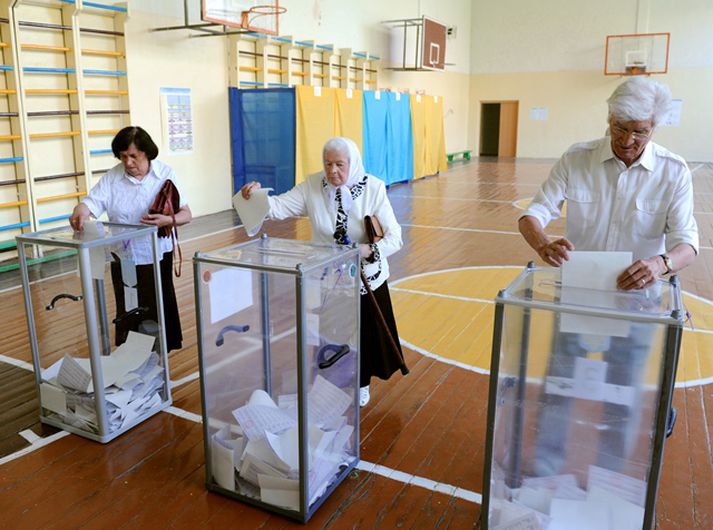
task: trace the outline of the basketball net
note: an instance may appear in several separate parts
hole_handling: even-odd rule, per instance
[[[283,14],[287,11],[287,8],[276,5],[256,5],[246,11],[242,11],[241,16],[241,27],[247,29],[252,29],[255,24],[255,20],[263,17],[276,16]]]

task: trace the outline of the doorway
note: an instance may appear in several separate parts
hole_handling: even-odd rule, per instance
[[[479,152],[480,156],[515,157],[517,144],[518,101],[494,101],[490,102],[481,102],[480,147]]]

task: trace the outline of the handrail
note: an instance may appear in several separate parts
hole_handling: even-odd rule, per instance
[[[37,203],[44,203],[71,198],[75,198],[85,196],[87,192],[79,191],[81,192],[76,192],[58,195],[46,197],[42,197],[37,199]]]

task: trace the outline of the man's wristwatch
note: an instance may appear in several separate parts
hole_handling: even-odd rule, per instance
[[[665,254],[661,254],[660,257],[662,258],[664,265],[666,268],[666,270],[663,275],[667,275],[673,272],[673,264],[672,260],[669,256]]]

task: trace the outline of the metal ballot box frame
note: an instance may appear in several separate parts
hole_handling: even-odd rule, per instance
[[[35,377],[40,403],[40,421],[102,443],[110,441],[171,404],[156,227],[98,222],[87,222],[82,232],[66,226],[16,236],[24,294],[24,299]],[[113,349],[115,333],[108,314],[109,308],[114,313],[113,322],[130,315],[139,315],[147,309],[140,307],[117,314],[112,289],[112,273],[107,261],[122,259],[125,273],[137,274],[130,256],[132,245],[139,238],[149,238],[153,254],[154,287],[156,296],[157,321],[151,320],[152,335],[130,333],[126,343]]]
[[[481,520],[482,528],[515,529],[575,528],[585,519],[592,529],[652,529],[655,522],[655,506],[666,436],[671,433],[676,412],[671,407],[684,318],[680,287],[675,276],[638,291],[600,291],[562,286],[560,269],[536,268],[533,262],[496,298],[487,419]]]
[[[359,261],[358,248],[263,237],[194,256],[195,297],[206,468],[206,488],[305,523],[359,462]]]

